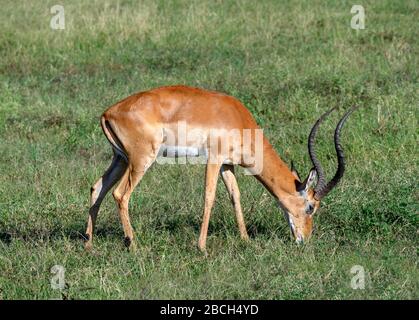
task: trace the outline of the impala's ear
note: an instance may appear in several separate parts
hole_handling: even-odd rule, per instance
[[[316,182],[317,178],[317,172],[314,168],[312,169],[311,169],[309,174],[307,178],[301,183],[297,186],[297,190],[300,192],[306,192],[311,188],[313,188]]]
[[[306,191],[311,188],[313,188],[317,179],[317,171],[313,168],[312,168],[307,178],[306,177],[305,185],[305,189]]]
[[[292,173],[298,181],[301,181],[301,179],[296,169],[295,169],[293,161],[291,161],[291,171]]]

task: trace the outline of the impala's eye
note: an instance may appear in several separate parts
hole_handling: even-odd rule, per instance
[[[314,210],[314,206],[310,204],[309,204],[306,209],[306,213],[308,214],[312,214]]]

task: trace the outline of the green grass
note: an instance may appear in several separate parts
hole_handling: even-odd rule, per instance
[[[51,1],[2,1],[0,13],[0,218],[0,299],[48,299],[61,297],[61,293],[50,286],[51,267],[56,264],[65,266],[67,288],[62,294],[71,299],[239,298],[272,299],[419,299],[418,242],[418,40],[418,3],[414,1],[363,1],[366,13],[366,30],[350,29],[352,3],[344,1],[157,1],[63,1],[66,17],[66,30],[54,31],[49,26]],[[153,166],[131,198],[129,210],[140,248],[134,255],[123,248],[121,227],[112,196],[106,197],[99,216],[94,252],[84,253],[81,237],[87,220],[90,187],[109,165],[113,153],[100,128],[98,118],[105,108],[132,93],[166,84],[185,84],[223,91],[240,99],[251,111],[283,159],[289,163],[292,158],[304,175],[311,167],[306,148],[307,135],[316,118],[331,106],[339,105],[341,109],[324,124],[318,140],[320,156],[330,177],[335,169],[332,130],[343,110],[356,103],[363,107],[349,119],[342,135],[348,166],[343,182],[324,200],[315,220],[315,235],[309,244],[299,247],[290,240],[288,227],[274,201],[256,180],[239,172],[239,180],[246,223],[252,239],[247,245],[240,240],[232,209],[224,187],[219,182],[216,205],[211,216],[207,258],[199,253],[196,246],[203,206],[203,167]],[[353,290],[350,286],[353,265],[362,265],[367,273],[365,290]]]

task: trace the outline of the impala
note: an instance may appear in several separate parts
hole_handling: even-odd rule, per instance
[[[240,193],[234,171],[234,165],[240,165],[259,180],[278,202],[284,213],[296,242],[302,242],[311,236],[313,223],[313,215],[319,207],[321,199],[331,191],[343,176],[345,167],[343,151],[339,141],[340,132],[344,123],[354,108],[350,109],[339,122],[335,130],[334,140],[338,164],[337,172],[330,181],[326,182],[325,175],[314,149],[316,133],[320,124],[333,109],[322,115],[313,126],[308,139],[308,152],[314,167],[303,181],[294,168],[289,169],[264,136],[259,134],[261,130],[249,111],[235,98],[221,93],[185,86],[166,86],[135,94],[108,108],[101,117],[101,126],[113,149],[114,155],[111,165],[91,189],[91,203],[86,233],[86,249],[90,249],[92,245],[93,233],[100,205],[108,191],[118,182],[113,194],[117,204],[127,247],[134,248],[134,236],[128,213],[128,205],[131,194],[146,172],[159,155],[180,157],[203,154],[206,162],[204,209],[198,247],[205,252],[209,220],[215,197],[218,175],[220,174],[232,201],[241,237],[247,240],[248,236],[240,202]],[[195,132],[185,139],[180,137],[178,131],[180,123],[187,124],[189,132]],[[220,143],[210,143],[227,141],[227,148],[220,148]],[[259,164],[244,159],[260,159]],[[250,133],[250,139],[246,139],[245,132]],[[250,146],[245,148],[245,139]],[[237,134],[230,135],[231,130]]]

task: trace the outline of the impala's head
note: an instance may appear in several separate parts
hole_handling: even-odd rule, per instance
[[[349,116],[356,108],[355,107],[347,111],[336,126],[334,137],[334,141],[337,158],[338,166],[337,170],[333,178],[327,183],[321,164],[316,155],[314,146],[317,130],[320,124],[324,119],[334,108],[325,113],[317,120],[310,133],[308,140],[308,149],[311,160],[314,166],[309,173],[306,179],[302,180],[293,165],[291,169],[292,173],[295,177],[296,190],[295,194],[281,200],[281,205],[284,211],[292,233],[298,243],[304,242],[310,238],[313,227],[313,216],[320,206],[320,202],[337,184],[344,174],[345,166],[343,150],[340,144],[340,132],[345,122]]]

